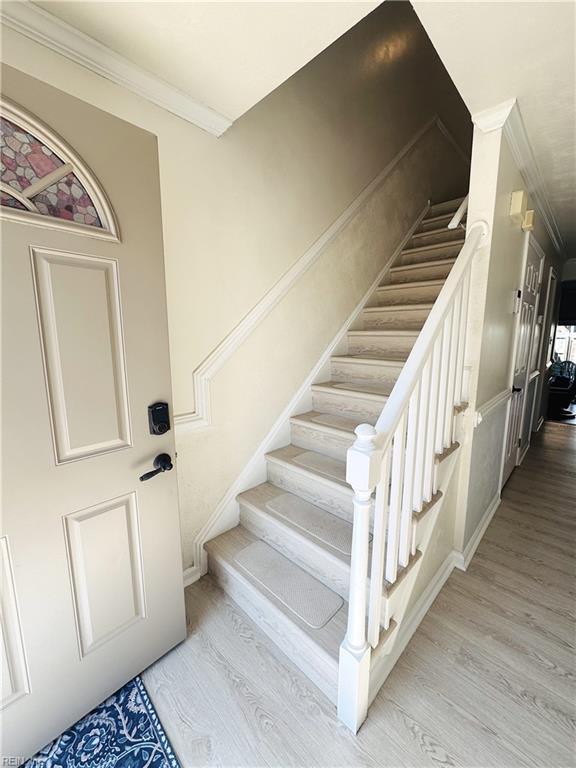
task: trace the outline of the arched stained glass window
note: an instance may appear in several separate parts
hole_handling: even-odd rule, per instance
[[[113,215],[105,196],[97,181],[75,153],[63,141],[30,115],[26,115],[14,105],[3,104],[0,119],[0,203],[5,213],[15,217],[20,212],[33,215],[38,224],[38,217],[48,217],[53,220],[116,235],[116,229]]]

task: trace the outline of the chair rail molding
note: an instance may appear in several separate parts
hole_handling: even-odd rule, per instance
[[[179,413],[173,418],[177,431],[201,429],[212,425],[211,405],[211,381],[219,370],[257,326],[285,296],[293,286],[322,254],[329,245],[350,222],[369,197],[381,186],[397,165],[415,146],[429,130],[436,128],[453,147],[461,159],[469,160],[439,116],[435,115],[418,130],[391,160],[359,194],[318,239],[297,260],[202,362],[192,373],[195,399],[195,411]]]
[[[474,415],[474,426],[475,428],[494,410],[502,404],[506,402],[510,399],[512,392],[510,388],[506,388],[477,408]]]
[[[541,172],[525,126],[517,100],[511,99],[495,106],[472,114],[472,122],[485,133],[502,129],[509,144],[512,155],[526,185],[528,193],[532,196],[535,208],[542,219],[554,246],[559,255],[563,255],[564,249],[564,243],[551,206],[546,182]]]
[[[5,26],[42,45],[95,73],[133,92],[160,107],[218,137],[222,135],[233,123],[230,119],[203,104],[194,101],[190,96],[135,64],[96,40],[30,2],[12,2],[1,5],[0,19]]]

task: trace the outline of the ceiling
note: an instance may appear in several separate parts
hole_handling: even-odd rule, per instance
[[[547,191],[547,196],[564,242],[567,255],[576,257],[576,120],[575,3],[569,2],[412,2],[420,19],[471,113],[487,109],[515,97]]]
[[[232,121],[238,118],[333,42],[377,6],[379,2],[84,2],[56,2],[51,0],[35,4],[191,97],[194,101],[209,107]]]

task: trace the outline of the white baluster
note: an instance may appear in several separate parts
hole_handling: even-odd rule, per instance
[[[435,462],[435,437],[436,409],[438,398],[438,392],[440,368],[440,363],[442,348],[442,333],[435,340],[433,349],[431,367],[430,399],[429,415],[428,422],[426,426],[426,441],[424,475],[424,500],[427,502],[431,500],[433,493]]]
[[[396,580],[398,564],[398,553],[400,526],[400,520],[404,474],[405,456],[406,416],[404,412],[400,418],[394,435],[391,471],[391,485],[386,554],[385,575],[388,582],[392,583]]]
[[[444,434],[443,441],[445,447],[449,447],[452,443],[455,400],[456,371],[458,354],[459,335],[460,312],[462,293],[462,287],[460,287],[455,296],[452,314],[451,337],[451,345],[449,363],[447,387],[447,401],[444,419]]]
[[[444,418],[446,406],[448,370],[450,357],[451,341],[452,311],[452,305],[446,315],[442,325],[442,356],[441,360],[439,386],[437,404],[437,418],[435,428],[435,451],[438,455],[442,453],[444,449]]]
[[[413,508],[412,503],[416,453],[416,444],[418,427],[420,384],[418,384],[410,399],[408,411],[408,417],[405,456],[405,464],[399,539],[399,566],[407,566],[410,558]]]
[[[377,646],[380,634],[382,601],[382,589],[384,570],[384,564],[386,533],[386,527],[388,519],[389,491],[389,479],[391,451],[389,447],[384,455],[381,467],[381,477],[376,489],[372,550],[372,561],[370,575],[370,586],[368,620],[368,641],[373,648]],[[388,628],[385,622],[384,629]]]
[[[354,491],[354,511],[347,632],[339,650],[338,716],[355,734],[367,714],[371,649],[366,640],[366,606],[371,500],[372,493],[378,481],[381,464],[381,455],[376,447],[376,430],[371,425],[363,424],[356,428],[357,439],[347,453],[346,479]]]
[[[420,387],[420,395],[416,453],[413,500],[413,509],[418,512],[422,510],[423,505],[424,493],[423,487],[424,481],[424,475],[425,455],[429,405],[431,358],[429,358],[423,369]]]
[[[459,405],[465,402],[464,382],[464,369],[466,358],[466,341],[468,314],[471,265],[470,265],[463,276],[462,285],[461,315],[459,332],[460,336],[458,355],[456,390],[455,399],[457,404]]]

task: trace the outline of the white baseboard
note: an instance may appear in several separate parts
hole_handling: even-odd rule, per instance
[[[200,579],[203,574],[201,568],[195,566],[191,566],[183,570],[183,579],[184,589]]]
[[[465,548],[463,552],[455,552],[456,560],[455,565],[461,570],[466,570],[486,530],[501,502],[501,497],[499,491],[493,498],[485,512],[480,522]]]
[[[542,416],[540,416],[536,427],[534,431],[537,432],[540,430],[544,422],[544,417]]]
[[[295,413],[299,412],[301,403],[308,397],[311,385],[316,382],[321,371],[329,364],[329,360],[364,307],[370,296],[381,282],[407,243],[430,207],[426,205],[390,257],[323,353],[319,360],[280,415],[249,461],[198,533],[194,541],[193,550],[194,562],[201,574],[206,573],[207,567],[204,543],[237,525],[239,521],[239,512],[236,498],[238,494],[266,480],[266,464],[265,455],[272,450],[289,442],[289,419]]]
[[[193,372],[195,407],[193,412],[179,413],[174,416],[174,424],[177,432],[196,430],[212,425],[211,404],[211,382],[215,375],[241,344],[284,297],[300,278],[322,254],[332,241],[340,234],[370,197],[380,187],[402,159],[410,152],[429,130],[436,128],[449,142],[458,154],[463,154],[457,143],[439,117],[435,116],[423,125],[408,141],[395,156],[361,192],[330,226],[280,278],[277,282],[202,362]]]
[[[452,551],[447,556],[410,611],[402,619],[396,637],[392,639],[393,648],[390,654],[383,654],[372,663],[370,675],[370,690],[369,701],[372,702],[405,649],[423,619],[427,613],[457,564],[459,553]]]

